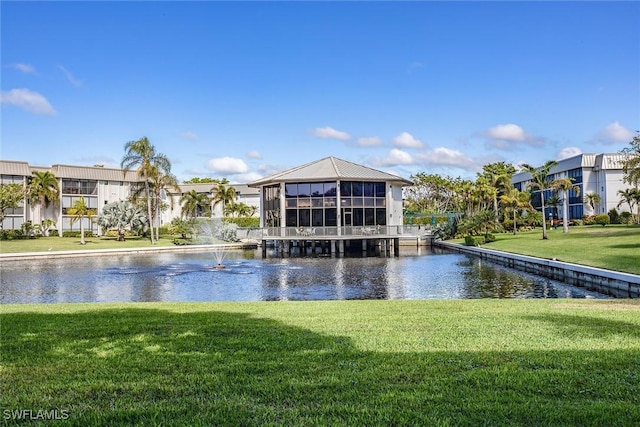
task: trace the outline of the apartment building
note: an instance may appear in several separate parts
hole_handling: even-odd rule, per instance
[[[574,185],[579,188],[579,191],[572,190],[568,192],[568,210],[567,214],[569,219],[580,219],[586,215],[604,214],[616,208],[620,211],[628,210],[628,205],[617,208],[621,199],[617,191],[628,189],[630,185],[623,182],[622,162],[625,156],[618,153],[585,153],[558,161],[558,165],[551,169],[547,179],[551,181],[564,178],[571,178]],[[563,205],[550,206],[547,202],[554,193],[554,190],[545,190],[544,196],[545,202],[545,216],[555,215],[559,218],[564,218]],[[531,175],[525,171],[514,175],[511,183],[520,190],[526,190],[528,184],[531,180]],[[600,200],[593,208],[586,200],[586,194],[594,193],[600,195]],[[540,191],[533,191],[532,196],[532,203],[536,209],[541,209]]]
[[[32,205],[25,199],[21,206],[7,212],[3,224],[3,229],[20,229],[24,221],[30,221],[34,224],[39,224],[46,219],[52,219],[56,224],[56,228],[62,231],[80,231],[80,221],[72,222],[68,211],[79,197],[83,197],[88,207],[96,210],[99,216],[104,205],[113,202],[128,199],[138,186],[144,185],[135,171],[125,171],[121,169],[92,166],[74,166],[68,165],[34,166],[22,161],[0,160],[0,184],[19,183],[26,187],[34,171],[49,171],[57,178],[59,189],[59,203],[46,206]],[[160,217],[161,225],[169,223],[172,219],[181,215],[181,207],[179,201],[183,193],[193,190],[211,196],[211,184],[181,184],[179,193],[169,191],[162,195],[169,206]],[[237,203],[241,202],[251,206],[259,207],[259,191],[242,184],[229,184],[235,189],[238,196]],[[86,230],[90,230],[97,234],[101,233],[99,226],[85,217],[83,226]],[[222,206],[215,206],[213,216],[222,216]]]

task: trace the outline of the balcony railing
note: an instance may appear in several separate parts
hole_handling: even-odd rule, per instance
[[[343,239],[382,238],[408,236],[419,236],[432,233],[429,225],[400,225],[396,226],[354,226],[332,227],[269,227],[245,229],[238,229],[237,237],[257,240],[282,239],[301,240],[305,239],[309,240],[336,239],[345,238]]]

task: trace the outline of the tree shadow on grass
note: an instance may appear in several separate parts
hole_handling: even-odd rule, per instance
[[[584,316],[561,314],[545,314],[537,316],[525,316],[526,319],[539,321],[551,324],[557,330],[557,334],[563,336],[572,336],[584,338],[604,338],[619,337],[624,340],[640,340],[640,330],[637,324],[615,320],[605,319],[598,317]],[[614,301],[612,308],[617,307]]]
[[[325,335],[270,319],[253,317],[247,314],[216,311],[181,313],[163,310],[131,308],[118,310],[100,309],[70,314],[44,314],[22,313],[2,315],[2,409],[69,410],[69,420],[58,421],[60,425],[406,425],[608,425],[636,425],[640,423],[640,350],[584,351],[425,352],[401,353],[361,351],[346,337]],[[622,322],[604,322],[601,327],[593,321],[563,316],[542,316],[540,320],[598,334],[621,333],[638,340],[638,333]]]

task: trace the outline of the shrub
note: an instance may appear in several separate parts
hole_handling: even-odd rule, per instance
[[[59,235],[59,233],[57,229],[52,229],[54,230],[50,230],[48,234],[49,237],[58,237]]]
[[[596,224],[595,219],[595,215],[584,215],[583,218],[584,225],[592,225]]]
[[[244,228],[256,228],[260,226],[260,219],[257,217],[237,217],[239,218],[231,217],[225,217],[222,221],[226,223],[235,224],[239,227]]]
[[[608,213],[608,215],[610,219],[610,223],[613,224],[618,224],[620,223],[619,218],[619,214],[617,210],[615,209],[611,209]]]
[[[634,220],[632,212],[624,211],[620,213],[619,218],[619,223],[622,224],[632,224]]]
[[[79,231],[63,231],[63,237],[80,238],[81,236],[81,232]],[[90,230],[85,230],[84,234],[85,238],[90,237],[94,237],[93,232]]]
[[[457,225],[453,222],[446,221],[448,222],[443,222],[439,223],[434,227],[432,232],[433,234],[433,238],[437,240],[445,240],[453,238],[456,234]]]
[[[597,224],[604,226],[611,223],[610,222],[611,220],[608,214],[600,214],[595,216],[594,223]]]
[[[117,229],[110,229],[112,230],[108,230],[103,233],[103,237],[116,237],[116,239],[119,235],[119,233]],[[138,236],[136,235],[138,234],[133,231],[127,229],[124,232],[125,237],[129,237]],[[85,233],[85,238],[86,236],[86,231]]]
[[[464,239],[465,239],[465,245],[468,246],[479,246],[480,244],[479,239],[474,236],[468,235],[466,235]]]
[[[573,224],[576,226],[583,226],[584,224],[583,220],[578,219],[574,219],[576,220],[573,220]]]
[[[484,243],[488,243],[495,242],[496,240],[495,234],[489,233],[484,236]]]
[[[169,226],[162,226],[158,228],[158,235],[161,236],[165,235],[169,235],[171,234],[169,231]]]

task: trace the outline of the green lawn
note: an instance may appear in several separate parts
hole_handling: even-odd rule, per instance
[[[85,238],[86,244],[81,246],[80,242],[80,238],[60,237],[43,237],[35,239],[12,240],[0,241],[0,253],[10,253],[50,251],[85,250],[110,249],[126,249],[152,246],[148,238],[136,237],[127,237],[124,242],[118,242],[115,237],[111,238],[91,237]],[[174,236],[162,236],[154,247],[173,246]]]
[[[64,411],[69,417],[55,425],[248,425],[337,425],[522,426],[539,425],[640,426],[640,300],[433,300],[429,301],[349,301],[317,302],[94,304],[58,305],[2,305],[1,404],[4,416],[11,410]]]
[[[555,258],[562,261],[625,272],[636,274],[640,274],[640,226],[610,225],[604,227],[596,225],[594,226],[585,226],[569,227],[569,233],[563,233],[561,228],[548,230],[548,239],[543,241],[541,228],[531,231],[516,234],[506,233],[495,234],[497,241],[483,245],[484,248],[550,259]],[[464,239],[452,240],[459,243]]]

